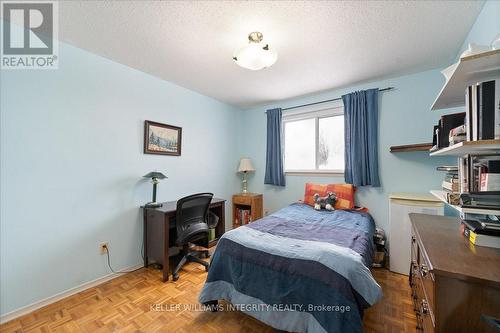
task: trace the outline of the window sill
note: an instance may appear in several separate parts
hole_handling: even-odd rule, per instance
[[[285,171],[285,175],[296,176],[344,176],[344,171],[338,170],[323,170],[325,171],[319,170],[293,170],[289,171]]]

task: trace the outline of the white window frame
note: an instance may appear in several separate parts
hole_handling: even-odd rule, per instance
[[[286,146],[285,137],[286,123],[296,121],[308,119],[315,119],[315,149],[314,153],[315,163],[315,169],[311,170],[305,169],[306,170],[286,169],[286,162],[285,165],[285,174],[290,175],[308,175],[312,174],[317,175],[344,175],[344,170],[337,170],[319,169],[318,166],[317,150],[319,146],[319,119],[335,116],[344,116],[344,109],[342,101],[337,103],[332,103],[332,105],[321,109],[311,109],[296,111],[285,111],[282,116],[283,126],[283,151],[285,151],[285,144]]]

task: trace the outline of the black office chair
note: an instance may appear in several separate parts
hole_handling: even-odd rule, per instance
[[[197,251],[190,251],[189,243],[208,238],[209,228],[207,223],[209,206],[213,197],[213,193],[199,193],[182,198],[177,201],[176,220],[177,239],[176,244],[182,247],[182,258],[174,270],[173,275],[173,280],[176,281],[179,277],[178,273],[184,264],[188,262],[196,262],[204,266],[207,271],[209,267],[208,263],[198,257],[201,252]]]

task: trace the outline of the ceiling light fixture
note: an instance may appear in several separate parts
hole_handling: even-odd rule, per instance
[[[233,57],[233,60],[240,66],[247,69],[252,70],[260,70],[272,66],[276,62],[277,58],[277,53],[273,50],[270,49],[268,44],[263,42],[263,34],[259,32],[253,32],[248,35],[249,44],[243,48],[237,51]]]

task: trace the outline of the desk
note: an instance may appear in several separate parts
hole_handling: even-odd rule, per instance
[[[142,205],[144,222],[144,266],[147,267],[150,259],[155,262],[163,265],[163,282],[168,281],[169,271],[169,248],[174,239],[170,239],[170,232],[177,232],[170,222],[176,215],[177,201],[164,202],[162,207],[154,208],[146,208]],[[196,244],[206,247],[211,247],[215,245],[220,237],[225,233],[225,199],[213,198],[209,209],[220,218],[215,231],[215,239],[209,242],[207,240]]]

